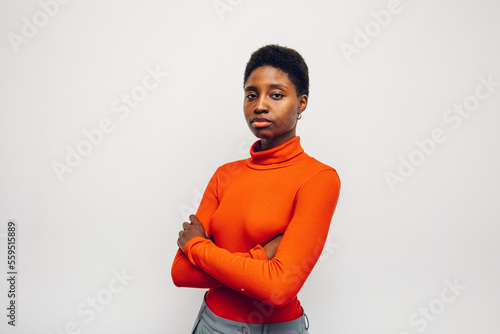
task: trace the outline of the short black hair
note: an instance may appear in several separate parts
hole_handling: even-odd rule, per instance
[[[295,86],[298,97],[304,94],[308,96],[309,94],[309,77],[307,64],[301,55],[293,49],[273,44],[261,47],[252,54],[246,66],[244,74],[244,85],[248,78],[255,69],[264,66],[270,66],[279,69],[287,74],[290,80]]]

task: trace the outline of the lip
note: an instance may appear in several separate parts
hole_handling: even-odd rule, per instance
[[[261,128],[269,126],[272,122],[269,120],[265,118],[255,118],[251,120],[251,122],[252,126],[257,128]]]

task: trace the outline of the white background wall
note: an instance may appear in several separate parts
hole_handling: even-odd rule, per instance
[[[336,168],[343,184],[325,253],[299,295],[311,322],[311,333],[413,334],[418,333],[498,333],[500,304],[499,228],[500,104],[500,4],[495,0],[414,1],[326,1],[202,0],[182,1],[49,1],[0,1],[0,310],[0,333],[189,333],[204,291],[175,288],[169,276],[179,230],[188,213],[195,211],[200,194],[217,166],[246,156],[253,140],[242,116],[242,80],[244,67],[252,51],[271,42],[298,49],[310,66],[310,103],[297,129],[307,153]],[[7,326],[6,236],[8,220],[17,222],[17,327]],[[148,82],[150,90],[140,88],[149,68],[170,74]],[[133,93],[139,101],[133,110],[121,102],[122,96]],[[80,161],[74,156],[66,163],[70,149],[88,153]],[[94,132],[96,144],[87,145],[84,130]],[[107,132],[101,139],[95,131],[103,121]],[[117,271],[127,274],[123,284],[116,280]],[[463,117],[452,108],[463,104]],[[439,142],[430,145],[433,130]],[[387,179],[388,172],[396,182],[391,186]],[[415,142],[425,143],[426,154]],[[60,181],[52,165],[59,166]],[[487,88],[480,80],[493,81]]]

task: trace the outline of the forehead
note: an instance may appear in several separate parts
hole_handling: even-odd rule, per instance
[[[270,66],[261,66],[252,71],[245,83],[245,88],[251,86],[258,87],[262,86],[281,85],[285,86],[290,89],[295,89],[294,85],[289,78],[288,74],[280,69]]]

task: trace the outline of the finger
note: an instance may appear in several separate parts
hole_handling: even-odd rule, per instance
[[[184,231],[182,230],[180,231],[179,232],[179,239]]]
[[[183,230],[187,230],[189,228],[190,224],[186,222],[185,222],[182,224]]]
[[[191,214],[189,217],[189,218],[191,222],[191,224],[201,224],[201,223],[197,217],[195,216],[197,215]]]

